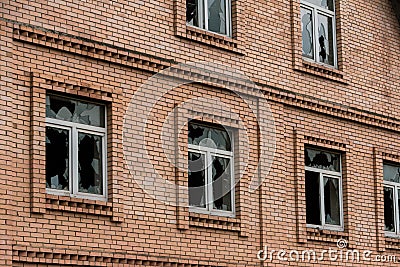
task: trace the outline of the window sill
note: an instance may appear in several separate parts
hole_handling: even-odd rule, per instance
[[[346,232],[333,230],[321,230],[314,228],[307,228],[307,240],[311,240],[324,242],[335,243],[340,239],[348,240],[349,235]]]
[[[46,209],[78,213],[92,214],[96,215],[107,216],[113,217],[112,204],[104,201],[83,199],[79,198],[74,198],[65,196],[61,196],[46,194]]]
[[[348,83],[343,72],[333,67],[331,67],[315,62],[310,61],[303,58],[300,62],[296,63],[296,64],[294,68],[295,70],[299,71],[313,75],[326,78],[330,80],[331,80],[345,84],[349,84]]]
[[[230,37],[214,33],[198,28],[191,26],[187,25],[181,30],[176,32],[176,35],[180,37],[198,42],[229,51],[237,53],[241,55],[244,55],[243,51],[240,48],[240,42]]]
[[[237,218],[226,217],[209,215],[207,214],[201,214],[193,212],[189,212],[189,226],[205,228],[213,228],[222,230],[235,231],[240,231],[241,227],[240,226],[240,220]]]

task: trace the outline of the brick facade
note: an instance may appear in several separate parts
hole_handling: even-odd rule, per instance
[[[0,72],[0,157],[2,161],[0,187],[0,266],[330,266],[394,266],[399,263],[324,261],[312,263],[258,260],[257,253],[260,249],[276,250],[337,249],[336,240],[341,239],[348,241],[347,249],[370,250],[374,255],[396,255],[400,261],[400,239],[384,236],[383,161],[400,162],[400,125],[397,103],[400,99],[400,25],[390,0],[374,1],[336,0],[338,68],[334,69],[303,60],[301,50],[300,0],[282,1],[232,0],[233,38],[222,36],[185,25],[185,0],[160,1],[56,0],[40,1],[3,0],[0,4]],[[99,102],[107,106],[107,202],[47,194],[45,182],[45,138],[46,96],[50,92]],[[235,218],[197,213],[188,210],[187,122],[191,119],[224,125],[233,129],[235,144]],[[306,227],[304,149],[308,145],[342,152],[344,231],[320,230]],[[204,69],[196,65],[181,65],[189,62],[211,62]]]

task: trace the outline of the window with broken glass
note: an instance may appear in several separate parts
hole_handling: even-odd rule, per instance
[[[339,230],[343,230],[343,213],[342,190],[342,181],[341,156],[339,153],[311,148],[305,148],[305,177],[306,211],[306,220],[307,226],[316,228],[320,227],[326,229]]]
[[[186,19],[187,25],[189,25],[222,35],[231,36],[231,0],[186,0]]]
[[[98,200],[106,200],[106,109],[104,105],[100,105],[84,101],[53,95],[47,95],[46,101],[46,193]]]
[[[196,123],[189,123],[188,130],[188,176],[189,200],[190,210],[192,211],[214,215],[233,217],[235,204],[234,197],[234,188],[235,184],[234,180],[233,167],[234,161],[233,154],[232,133],[220,126],[208,126]]]
[[[302,53],[304,58],[312,60],[316,62],[325,64],[330,66],[337,67],[336,31],[335,16],[335,5],[334,0],[301,0],[301,16],[302,38]]]
[[[384,199],[384,215],[385,233],[389,236],[400,235],[400,179],[400,164],[384,163],[383,167],[384,189],[383,187]]]

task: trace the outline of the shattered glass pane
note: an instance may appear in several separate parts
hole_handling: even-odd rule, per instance
[[[187,0],[186,3],[186,21],[188,24],[193,26],[200,27],[199,22],[199,0]]]
[[[334,1],[332,0],[304,0],[310,3],[326,9],[333,11],[334,9]]]
[[[232,211],[231,190],[231,181],[232,177],[230,165],[230,159],[226,158],[218,157],[212,157],[213,161],[212,162],[213,194],[214,204],[214,209],[222,210],[227,211]]]
[[[205,185],[205,155],[198,153],[189,152],[188,157],[189,155],[189,163],[188,161],[189,167],[188,177],[189,195],[189,205],[192,206],[206,208]]]
[[[192,123],[190,123],[188,129],[189,131],[188,136],[188,140],[189,144],[197,145],[231,151],[231,142],[230,137],[228,133],[225,129],[221,129],[208,127]]]
[[[331,152],[322,151],[314,149],[306,148],[305,151],[305,166],[309,167],[318,168],[320,169],[332,171],[339,172],[341,171],[340,166],[340,154],[335,153]]]
[[[386,181],[400,183],[400,168],[399,166],[384,164],[383,169],[384,180]]]
[[[309,58],[314,59],[314,49],[313,24],[312,11],[308,9],[304,8],[301,8],[301,15],[302,37],[302,46],[303,56],[305,56]]]
[[[307,224],[321,225],[320,206],[320,196],[319,173],[309,171],[305,171],[305,179],[306,201],[306,220]]]
[[[46,188],[61,190],[69,190],[69,134],[68,130],[47,126],[46,129]]]
[[[340,216],[340,209],[339,186],[339,180],[336,178],[328,177],[324,177],[323,182],[324,180],[324,195],[325,219],[325,223],[327,224],[336,225],[340,225],[341,221]]]
[[[394,193],[393,188],[389,187],[384,187],[384,215],[385,227],[385,231],[395,232],[394,211]]]
[[[319,57],[319,61],[333,66],[334,64],[334,49],[333,44],[334,40],[333,33],[333,19],[332,17],[328,17],[324,15],[318,14],[318,19],[319,23],[318,30]]]
[[[102,105],[98,105],[87,102],[72,99],[53,95],[48,95],[46,98],[46,117],[51,118],[73,122],[89,125],[100,127],[105,127],[105,107]]]
[[[78,187],[79,192],[103,195],[103,175],[102,152],[102,137],[100,136],[80,132],[78,135],[78,172],[79,176]]]
[[[226,8],[225,4],[226,0],[208,0],[208,30],[214,32],[222,34],[227,34],[226,25]]]

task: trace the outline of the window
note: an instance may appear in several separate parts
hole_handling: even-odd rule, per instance
[[[302,38],[302,49],[303,57],[321,63],[332,66],[337,67],[336,31],[335,20],[335,5],[334,0],[301,0],[301,16]]]
[[[385,229],[386,235],[400,235],[400,222],[399,218],[400,198],[400,166],[388,163],[385,163],[383,167],[384,183],[384,217]]]
[[[47,95],[46,100],[46,189],[47,193],[99,200],[106,200],[106,195],[106,113],[105,106],[54,95]]]
[[[186,20],[187,24],[196,27],[212,32],[228,36],[231,36],[231,0],[187,0],[186,5]]]
[[[343,230],[342,185],[341,160],[341,155],[337,153],[311,148],[305,148],[305,178],[306,200],[306,218],[307,226],[312,227],[320,227],[335,230]]]
[[[234,216],[234,181],[233,166],[234,162],[233,155],[232,134],[220,126],[207,126],[196,123],[189,123],[188,143],[188,164],[189,168],[188,173],[189,199],[190,210],[215,215],[230,216]]]

